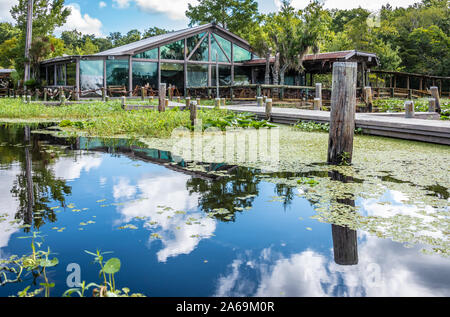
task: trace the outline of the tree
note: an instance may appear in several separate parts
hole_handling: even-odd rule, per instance
[[[19,34],[19,29],[11,24],[12,23],[2,22],[0,24],[0,44],[5,42],[6,41],[18,36]]]
[[[64,0],[35,0],[33,7],[33,37],[39,38],[44,38],[52,34],[56,27],[61,27],[66,22],[67,18],[70,14],[70,9],[64,6]],[[15,54],[14,62],[16,70],[22,75],[24,68],[25,58],[23,53],[25,49],[26,28],[27,22],[27,12],[28,0],[19,0],[17,5],[13,6],[10,12],[16,22],[16,26],[20,31],[18,38],[18,42],[17,49],[14,50]],[[37,49],[36,51],[44,52]]]
[[[200,0],[198,5],[194,6],[188,3],[188,10],[186,11],[186,15],[190,20],[189,26],[205,24],[214,22],[223,27],[236,34],[244,37],[248,35],[248,30],[251,29],[258,15],[258,3],[254,0]]]
[[[148,29],[143,32],[142,37],[143,39],[151,37],[168,33],[174,31],[169,31],[165,29],[163,29],[156,27],[152,27]]]
[[[265,84],[270,84],[270,65],[272,52],[274,49],[274,45],[269,34],[269,30],[268,25],[269,19],[267,15],[261,15],[258,19],[258,23],[255,24],[253,29],[249,33],[247,38],[256,53],[261,56],[264,56],[266,60],[265,73]]]

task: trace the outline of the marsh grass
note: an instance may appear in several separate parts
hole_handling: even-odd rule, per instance
[[[16,99],[2,99],[0,102],[0,120],[5,122],[14,120],[14,122],[51,121],[57,122],[66,121],[73,121],[77,124],[65,124],[64,130],[71,132],[85,132],[89,135],[98,136],[114,136],[119,135],[169,138],[174,128],[183,127],[191,128],[190,115],[189,111],[181,111],[177,108],[161,112],[149,109],[126,111],[122,110],[120,101],[112,101],[107,103],[101,102],[96,102],[80,104],[75,104],[63,106],[47,106],[37,103],[28,104]],[[212,121],[230,114],[227,110],[214,109],[198,110],[198,118],[203,120],[203,122]]]

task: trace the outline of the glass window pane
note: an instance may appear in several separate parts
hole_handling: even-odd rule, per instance
[[[103,85],[103,60],[80,60],[80,81],[81,81],[80,85],[82,91],[100,89]],[[94,93],[101,95],[101,91],[97,91]]]
[[[158,49],[156,48],[151,50],[150,50],[140,53],[137,54],[133,57],[135,58],[152,59],[158,59]]]
[[[231,84],[231,66],[225,65],[219,65],[219,85],[222,86],[226,86]],[[216,67],[214,64],[212,67],[212,86],[216,86]]]
[[[75,86],[76,84],[76,63],[70,63],[68,64],[67,65],[67,85],[71,86]]]
[[[218,56],[218,61],[221,62],[229,62],[226,56],[220,48],[213,36],[211,36],[211,58],[213,62],[216,62]]]
[[[52,65],[48,67],[48,85],[52,86],[53,84],[54,86],[54,65]]]
[[[234,71],[234,83],[238,85],[240,84],[243,85],[247,85],[251,83],[251,67],[245,66],[235,66]]]
[[[107,85],[118,86],[128,86],[128,79],[129,75],[128,71],[129,67],[129,60],[106,60],[106,67]]]
[[[236,45],[234,45],[233,48],[233,53],[234,62],[243,62],[251,60],[252,55],[251,52],[248,51]]]
[[[161,63],[161,83],[166,83],[168,86],[169,84],[176,87],[175,95],[180,95],[184,94],[184,64],[166,63]]]
[[[184,60],[184,40],[181,40],[161,47],[161,59],[183,60]]]
[[[187,75],[187,86],[190,87],[203,87],[207,86],[208,82],[208,65],[200,65],[189,64],[187,67],[188,74]]]
[[[218,42],[221,46],[222,48],[230,59],[231,59],[231,42],[223,38],[216,34],[214,34],[214,35]]]
[[[197,61],[205,61],[205,62],[209,61],[209,46],[208,37],[206,37],[194,53],[191,57],[190,60]]]
[[[155,62],[141,62],[133,61],[133,87],[140,86],[144,86],[149,85],[152,89],[157,89],[158,81],[158,64]]]
[[[187,38],[187,55],[189,55],[193,50],[198,43],[203,37],[205,34],[205,32],[198,34],[193,36],[189,38]],[[206,39],[207,41],[207,38]]]
[[[57,82],[56,85],[59,85],[64,86],[65,84],[65,71],[66,73],[65,65],[63,64],[59,64],[61,65],[56,65],[56,78]]]

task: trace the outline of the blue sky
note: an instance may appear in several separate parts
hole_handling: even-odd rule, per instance
[[[124,33],[132,29],[137,29],[142,31],[150,27],[156,26],[161,28],[178,30],[187,27],[188,21],[184,14],[188,3],[194,4],[198,3],[198,0],[66,0],[66,5],[71,8],[72,13],[64,27],[56,32],[59,33],[63,30],[69,30],[75,28],[85,34],[95,34],[98,36],[105,36],[112,32],[118,31]],[[351,9],[359,6],[374,11],[380,8],[384,4],[389,3],[394,7],[400,6],[405,7],[410,5],[418,0],[355,0],[351,1],[341,0],[323,0],[326,8],[330,8]],[[8,11],[19,0],[0,0],[0,22],[5,21],[13,21]],[[259,10],[264,13],[276,11],[280,4],[281,0],[257,0],[259,5]],[[310,0],[292,0],[292,5],[299,9],[304,8]]]

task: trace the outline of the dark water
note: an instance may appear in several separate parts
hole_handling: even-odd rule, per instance
[[[26,127],[2,126],[0,132],[0,260],[15,254],[19,255],[30,254],[30,239],[21,238],[35,232],[44,237],[41,248],[50,247],[60,264],[48,271],[50,281],[56,283],[50,294],[59,297],[66,289],[67,267],[71,262],[81,266],[81,280],[100,283],[98,267],[84,250],[113,251],[105,257],[119,257],[123,265],[116,278],[116,284],[150,296],[448,296],[450,292],[450,261],[440,256],[422,254],[418,245],[406,249],[402,244],[310,219],[315,213],[310,201],[297,196],[297,189],[265,182],[258,171],[219,164],[206,165],[210,171],[228,171],[229,178],[207,173],[196,173],[186,168],[185,164],[167,165],[172,159],[170,153],[145,149],[124,140],[112,142],[82,138],[63,140],[44,134],[31,134],[28,141]],[[0,287],[0,296],[15,295],[33,282],[32,276],[25,276],[22,282]],[[363,213],[369,213],[370,202],[358,198],[351,203],[358,205]],[[383,198],[393,204],[401,204],[394,193],[387,191]],[[218,207],[234,212],[226,214],[213,213]]]

